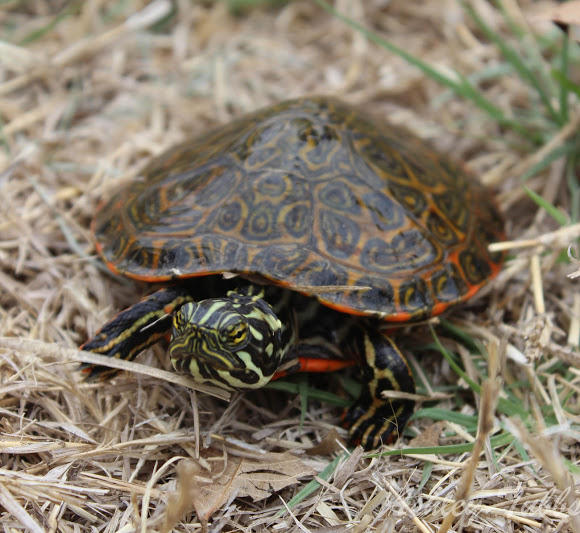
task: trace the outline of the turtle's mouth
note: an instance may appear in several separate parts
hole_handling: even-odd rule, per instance
[[[217,371],[231,372],[235,370],[239,370],[243,368],[243,366],[238,364],[233,360],[221,357],[211,356],[207,354],[200,354],[185,352],[170,351],[170,356],[174,365],[178,365],[180,367],[189,367],[191,361],[195,361],[200,365],[208,366]]]
[[[173,337],[169,347],[169,354],[173,364],[177,368],[189,368],[192,361],[196,361],[200,365],[207,366],[216,371],[230,372],[243,369],[245,365],[229,351],[224,349],[219,342],[214,331],[206,328],[198,327],[192,327],[191,331],[186,335]]]

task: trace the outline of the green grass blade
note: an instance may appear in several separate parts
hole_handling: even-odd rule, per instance
[[[235,16],[241,15],[251,10],[259,8],[266,9],[280,7],[289,2],[291,0],[226,0],[225,2],[230,12]]]
[[[577,222],[580,216],[580,185],[578,182],[578,176],[577,172],[580,165],[580,150],[576,143],[576,149],[569,157],[566,163],[565,175],[570,193],[570,214],[572,222]]]
[[[569,120],[568,97],[569,91],[565,84],[559,84],[560,90],[559,95],[561,119],[563,123],[567,122]],[[564,32],[561,54],[561,71],[566,75],[568,71],[569,55],[569,36],[567,32]]]
[[[538,41],[532,33],[519,25],[511,16],[509,10],[505,8],[503,0],[495,0],[494,3],[497,8],[502,14],[503,18],[512,34],[518,39],[521,49],[526,51],[527,57],[536,75],[540,77],[549,94],[556,94],[557,90],[556,86],[550,76],[545,66],[545,62],[540,49]]]
[[[457,363],[452,356],[441,343],[432,326],[430,326],[431,332],[439,350],[453,369],[468,385],[473,392],[479,394],[481,393],[481,386],[470,378]],[[526,410],[521,406],[505,399],[506,398],[498,398],[497,410],[509,416],[517,415],[521,418],[525,420],[528,414]]]
[[[80,2],[70,2],[60,13],[55,16],[45,25],[31,32],[20,40],[19,45],[25,46],[42,38],[46,34],[55,28],[64,20],[82,7]]]
[[[531,140],[535,143],[539,142],[541,139],[518,122],[506,116],[503,111],[489,100],[474,86],[470,83],[468,79],[455,72],[459,80],[442,73],[423,61],[409,53],[337,11],[324,0],[314,0],[317,4],[337,18],[363,35],[372,42],[386,49],[402,58],[410,64],[416,67],[433,80],[449,88],[462,97],[472,102],[490,116],[495,121],[518,132],[522,136]]]
[[[525,181],[551,165],[555,161],[563,157],[568,157],[579,151],[578,147],[575,143],[569,142],[557,147],[546,155],[544,158],[534,165],[526,172],[521,176],[520,180]]]
[[[378,45],[401,57],[410,64],[418,68],[437,82],[456,90],[458,86],[457,82],[452,78],[445,75],[411,54],[400,48],[344,15],[339,12],[330,5],[324,0],[314,0],[317,4],[347,25],[351,27],[363,35],[368,39]]]
[[[556,207],[545,200],[544,198],[527,187],[523,187],[526,193],[537,205],[545,210],[556,222],[562,226],[566,225],[570,222],[568,217]]]
[[[466,443],[440,446],[395,449],[369,455],[369,457],[399,456],[412,455],[431,455],[454,454],[470,452],[473,448],[473,442]],[[504,432],[489,439],[492,448],[498,448],[512,443],[516,438],[508,432]]]
[[[456,338],[460,339],[461,343],[467,347],[470,351],[474,351],[479,349],[479,345],[473,340],[472,336],[468,334],[461,328],[457,326],[448,320],[441,317],[440,321],[440,325],[444,333],[451,335]]]
[[[427,407],[416,410],[409,420],[425,418],[430,420],[449,421],[466,428],[472,428],[469,431],[477,429],[478,420],[478,416],[467,415],[453,411],[436,407]]]
[[[552,105],[550,96],[542,85],[535,74],[528,67],[521,57],[521,53],[508,45],[506,41],[490,28],[474,9],[464,1],[460,0],[461,4],[470,17],[477,25],[490,41],[494,43],[520,76],[522,80],[527,80],[530,86],[535,89],[548,113],[554,122],[561,125],[561,120],[560,115]]]
[[[454,372],[466,381],[471,390],[479,394],[481,390],[481,386],[470,378],[457,363],[453,357],[441,343],[433,327],[430,325],[431,332],[438,349],[450,365]]]
[[[395,449],[375,454],[371,454],[369,457],[395,456],[412,455],[453,454],[470,452],[473,448],[473,443],[463,443],[453,445],[424,447],[400,449]],[[287,508],[291,509],[322,486],[315,478],[307,484],[303,489],[287,502]],[[337,467],[340,462],[347,459],[348,455],[343,453],[328,464],[320,473],[317,477],[325,481],[329,479]],[[515,439],[513,435],[507,432],[503,432],[490,438],[490,447],[495,448],[502,447],[513,443]],[[282,509],[275,515],[279,518],[287,509]]]
[[[558,84],[565,87],[566,91],[573,93],[580,99],[580,85],[576,84],[569,79],[563,71],[554,68],[551,72],[552,77],[558,82]]]
[[[353,403],[347,399],[341,397],[334,393],[325,390],[309,387],[308,392],[308,398],[335,405],[342,407],[348,407]],[[284,380],[276,380],[267,384],[264,388],[281,391],[292,394],[297,395],[301,393],[301,387],[298,383]]]
[[[303,430],[307,412],[308,412],[308,400],[310,396],[309,391],[309,385],[306,376],[302,375],[298,381],[299,394],[300,402],[300,421],[299,428],[301,432]]]
[[[286,503],[286,508],[291,509],[306,498],[315,491],[321,487],[321,484],[315,479],[313,479],[301,490]],[[345,452],[329,463],[320,473],[317,477],[325,481],[329,479],[332,474],[336,469],[341,460],[346,460],[349,455]],[[281,509],[274,517],[278,517],[284,514],[287,509]]]
[[[426,462],[423,469],[421,481],[416,489],[416,493],[419,494],[423,489],[427,483],[430,479],[433,471],[433,463],[431,462]]]

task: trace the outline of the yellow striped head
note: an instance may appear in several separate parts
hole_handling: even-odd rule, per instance
[[[195,380],[201,383],[211,383],[226,389],[250,389],[262,387],[269,381],[278,368],[287,349],[282,344],[282,325],[269,304],[256,295],[248,296],[230,292],[227,298],[215,298],[184,304],[176,313],[174,317],[169,352],[172,364],[177,371],[191,374]]]

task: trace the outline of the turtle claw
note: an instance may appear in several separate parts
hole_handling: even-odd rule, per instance
[[[414,402],[410,400],[372,400],[368,406],[366,398],[361,398],[343,415],[342,426],[349,430],[350,437],[349,441],[351,445],[362,445],[366,450],[376,449],[382,444],[392,444],[400,437],[407,421],[413,412]]]
[[[111,379],[120,373],[120,370],[102,365],[98,365],[87,363],[83,363],[76,368],[84,375],[82,381],[87,383],[99,381],[102,382]]]

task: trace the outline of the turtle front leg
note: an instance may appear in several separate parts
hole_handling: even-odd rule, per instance
[[[188,289],[184,286],[166,287],[151,294],[132,306],[122,311],[108,322],[90,339],[79,348],[111,357],[129,360],[133,360],[141,351],[154,344],[168,333],[171,329],[173,312],[187,302],[192,302],[193,298]],[[107,379],[116,375],[119,371],[115,369],[99,365],[83,364],[79,367],[83,370],[86,380]]]
[[[349,431],[352,444],[362,444],[365,449],[375,448],[384,443],[393,442],[401,435],[405,425],[414,410],[414,401],[405,399],[389,399],[382,396],[383,391],[399,391],[409,393],[415,393],[415,384],[409,368],[404,358],[392,340],[380,332],[369,327],[360,327],[360,331],[349,337],[354,340],[353,354],[360,365],[365,382],[361,396],[346,412],[343,418],[343,424]]]

